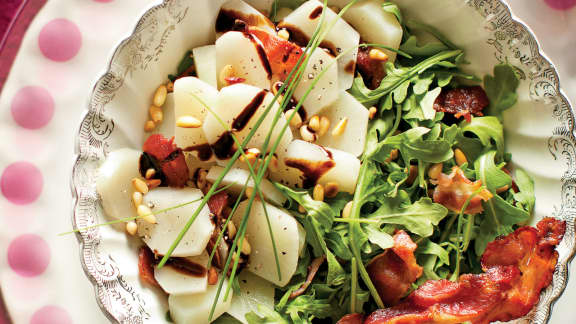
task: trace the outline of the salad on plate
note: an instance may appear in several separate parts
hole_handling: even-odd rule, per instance
[[[564,236],[565,222],[546,217],[534,227],[528,226],[535,205],[534,184],[529,174],[514,165],[512,156],[507,152],[501,113],[516,104],[519,81],[515,67],[506,63],[495,66],[492,75],[479,76],[468,70],[466,53],[433,27],[406,18],[396,3],[379,0],[242,1],[231,0],[223,4],[214,23],[216,43],[190,49],[152,95],[144,130],[147,134],[141,150],[125,148],[110,152],[100,168],[96,187],[109,223],[124,223],[127,234],[142,241],[138,253],[140,281],[168,298],[167,320],[181,324],[216,323],[329,323],[352,324],[411,323],[487,323],[524,317],[539,300],[540,292],[550,284],[558,257],[555,248]]]

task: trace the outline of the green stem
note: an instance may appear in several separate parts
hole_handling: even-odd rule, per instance
[[[354,257],[353,256],[351,263],[351,288],[350,309],[350,313],[354,314],[355,312],[356,314],[356,299],[358,279],[358,266],[356,262],[356,258]]]

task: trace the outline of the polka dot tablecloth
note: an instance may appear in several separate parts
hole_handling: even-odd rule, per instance
[[[74,161],[74,137],[94,81],[103,71],[114,47],[121,39],[129,34],[140,14],[155,1],[147,0],[53,0],[48,2],[29,26],[13,65],[4,57],[0,59],[0,71],[11,71],[0,94],[0,205],[0,284],[6,307],[14,323],[46,324],[107,323],[96,303],[93,289],[80,266],[78,244],[74,236],[57,236],[60,232],[70,231],[72,202],[69,185],[71,169]],[[572,101],[576,103],[576,0],[509,0],[514,11],[532,27],[540,39],[545,50],[559,68],[562,84]],[[576,308],[572,305],[576,297],[576,267],[572,267],[571,276],[567,291],[555,307],[551,323],[576,323]],[[14,44],[8,42],[5,46],[14,48]]]

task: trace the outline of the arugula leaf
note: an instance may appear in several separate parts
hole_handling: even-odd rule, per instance
[[[292,319],[300,319],[300,315],[302,315],[307,319],[312,315],[319,318],[326,318],[331,317],[333,312],[332,306],[328,300],[324,299],[316,299],[316,297],[312,295],[301,295],[289,303],[285,308],[285,312],[290,315]]]
[[[428,57],[450,49],[447,46],[440,42],[428,42],[424,44],[419,44],[418,38],[414,35],[412,35],[402,44],[399,49],[404,52],[413,56],[418,57]]]
[[[422,74],[415,77],[412,81],[414,83],[413,88],[414,93],[418,95],[422,95],[426,93],[428,90],[430,85],[434,82],[435,74],[430,72],[426,72]]]
[[[534,182],[532,178],[521,168],[517,168],[515,171],[515,182],[520,192],[514,193],[514,197],[518,202],[527,212],[531,214],[534,208],[535,202],[534,186]]]
[[[446,265],[450,265],[450,260],[448,251],[443,248],[439,245],[429,240],[425,240],[419,243],[415,254],[419,254],[432,255],[437,256],[440,261],[439,266]]]
[[[335,286],[342,285],[346,278],[346,273],[340,264],[332,253],[327,249],[326,251],[326,255],[328,266],[328,271],[326,283],[329,285]]]
[[[223,315],[217,318],[213,323],[216,324],[243,324],[240,321],[228,314],[223,314]]]
[[[334,255],[341,259],[346,260],[351,260],[352,255],[348,247],[349,241],[348,237],[344,235],[343,231],[334,230],[325,235],[325,240],[328,247],[332,252],[333,250]],[[347,228],[345,228],[345,229],[347,233]]]
[[[450,49],[456,50],[459,48],[446,37],[440,31],[434,27],[414,20],[408,20],[406,23],[407,27],[412,30],[419,30],[424,31],[432,35]]]
[[[390,13],[396,16],[396,17],[398,21],[402,26],[403,22],[403,17],[401,12],[397,5],[391,2],[384,2],[382,5],[382,9],[386,12]]]
[[[501,119],[502,115],[502,112],[512,107],[517,101],[518,97],[517,90],[520,81],[513,66],[509,64],[499,64],[494,67],[494,76],[486,75],[484,79],[484,88],[490,101],[490,104],[487,109],[487,114],[496,116]]]
[[[377,219],[386,224],[395,224],[404,226],[410,232],[423,237],[428,237],[433,234],[434,228],[448,213],[448,209],[440,204],[433,203],[431,199],[427,198],[422,198],[414,203],[409,205],[410,199],[405,191],[399,191],[397,198],[387,198],[381,199],[382,205],[373,213],[368,217],[372,219]]]
[[[440,94],[442,90],[439,86],[436,88],[427,92],[424,96],[420,101],[420,106],[422,110],[425,119],[429,119],[430,120],[434,119],[436,115],[436,111],[434,109],[433,105],[437,98]]]
[[[487,187],[492,193],[496,193],[496,190],[502,187],[511,185],[512,179],[508,174],[495,165],[495,161],[496,151],[489,151],[478,158],[475,162],[474,166],[476,173],[476,179],[481,180],[483,185]]]
[[[258,313],[260,313],[262,317],[254,312],[247,313],[245,316],[248,323],[251,324],[290,324],[283,316],[273,310],[272,310],[267,307],[262,305],[258,305]]]
[[[503,157],[505,148],[504,145],[504,137],[503,126],[498,118],[491,116],[487,116],[485,117],[474,117],[469,124],[465,121],[460,124],[461,129],[463,133],[470,132],[477,136],[481,142],[486,147],[493,147],[492,140],[495,143],[499,158]]]
[[[393,247],[394,243],[393,237],[389,234],[383,231],[377,226],[373,225],[365,226],[365,229],[368,235],[368,239],[371,243],[376,245],[380,247],[380,248],[384,250]]]
[[[298,191],[290,188],[279,183],[274,183],[277,189],[281,191],[288,198],[292,199],[305,208],[308,216],[316,221],[326,230],[330,229],[332,226],[334,218],[337,216],[334,210],[326,202],[314,200],[309,194],[308,191]]]

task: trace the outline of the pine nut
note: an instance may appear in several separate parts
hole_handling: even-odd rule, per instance
[[[387,54],[381,50],[376,48],[374,48],[369,51],[369,57],[372,61],[373,60],[384,62],[388,61],[389,58]]]
[[[149,120],[145,123],[144,128],[145,132],[150,132],[154,131],[154,130],[156,126],[154,122],[155,121]]]
[[[438,163],[433,165],[432,165],[429,170],[428,173],[429,178],[434,180],[438,179],[439,176],[442,171],[443,165],[442,163]]]
[[[235,226],[233,222],[230,221],[227,226],[227,234],[229,239],[233,239],[235,236],[237,232],[236,226]]]
[[[156,218],[153,214],[151,210],[148,206],[144,205],[139,205],[137,209],[137,212],[138,216],[142,218],[147,222],[154,224],[156,223]]]
[[[168,81],[166,84],[167,91],[168,93],[172,93],[174,90],[174,83],[172,81]]]
[[[147,179],[151,179],[156,173],[156,170],[152,168],[151,168],[147,170],[146,170],[145,174],[145,178]]]
[[[278,92],[283,85],[284,83],[282,81],[278,81],[274,83],[271,90],[273,95],[277,95],[278,93]],[[279,96],[278,99],[281,103],[282,96]]]
[[[327,182],[325,186],[325,196],[329,198],[333,198],[338,194],[339,190],[339,184],[335,182]]]
[[[352,210],[353,205],[353,201],[349,201],[345,206],[343,209],[342,214],[342,218],[349,218]]]
[[[300,134],[303,140],[309,142],[315,142],[317,139],[316,134],[310,131],[309,127],[306,125],[304,125],[300,127]]]
[[[131,235],[134,236],[137,234],[138,226],[134,221],[131,221],[126,223],[126,232]]]
[[[294,128],[299,128],[302,124],[302,120],[300,116],[294,109],[291,109],[287,111],[286,110],[285,115],[286,119],[289,120],[289,118],[293,115],[294,115],[290,121],[290,126]]]
[[[502,187],[496,189],[496,193],[499,194],[505,192],[509,190],[509,185],[506,185]]]
[[[303,214],[306,213],[306,209],[301,205],[298,206],[298,211]]]
[[[418,170],[417,166],[413,165],[410,165],[409,169],[408,173],[409,171],[408,177],[405,184],[412,185],[416,179],[418,175]]]
[[[377,113],[377,108],[373,106],[369,108],[369,118],[370,120],[374,119]]]
[[[399,154],[399,150],[397,149],[392,149],[389,156],[385,161],[387,163],[388,163],[397,159]]]
[[[458,148],[457,148],[454,150],[454,154],[456,162],[458,166],[462,166],[464,164],[468,162],[468,161],[463,151]]]
[[[228,84],[226,79],[235,76],[235,71],[233,66],[231,65],[225,65],[220,72],[219,77],[219,79],[221,86],[225,86]]]
[[[278,31],[278,37],[279,37],[285,40],[289,40],[290,36],[290,33],[285,29],[280,29],[282,30]]]
[[[243,240],[241,252],[246,255],[250,255],[251,253],[251,246],[245,236]]]
[[[135,207],[137,207],[142,204],[143,199],[143,195],[141,192],[135,191],[132,195],[132,201]]]
[[[207,282],[208,280],[208,285],[214,285],[218,283],[218,273],[215,267],[210,267],[208,271]]]
[[[133,178],[132,181],[132,185],[135,190],[143,194],[144,194],[148,193],[149,189],[145,182],[141,179],[137,178]]]
[[[176,122],[176,126],[182,128],[198,128],[202,126],[202,121],[192,116],[185,115],[180,117],[179,117]]]
[[[202,190],[207,184],[207,180],[206,180],[208,172],[206,170],[202,169],[198,171],[198,177],[196,183],[197,188]]]
[[[311,118],[308,125],[308,127],[314,132],[318,132],[320,129],[320,120],[319,116],[316,115],[312,117]]]
[[[320,184],[316,184],[313,190],[313,199],[317,201],[323,201],[324,199],[325,193],[324,186]]]
[[[268,170],[273,173],[278,172],[279,168],[279,164],[278,159],[275,155],[273,155],[270,157],[270,161],[268,166]]]
[[[154,105],[158,107],[162,107],[165,103],[167,96],[167,87],[164,85],[162,85],[158,87],[154,95],[153,100]]]
[[[335,136],[339,136],[343,134],[347,126],[348,120],[348,119],[349,118],[345,117],[339,121],[336,125],[332,131],[332,135]]]
[[[327,117],[323,116],[320,119],[320,128],[318,132],[318,135],[321,136],[325,135],[328,131],[330,127],[330,121]]]
[[[247,187],[245,191],[245,195],[247,198],[251,198],[254,193],[254,189],[251,187]]]
[[[161,180],[159,179],[150,179],[145,181],[150,191],[151,190],[155,188],[156,188],[161,185]]]
[[[149,114],[152,121],[156,124],[161,123],[163,120],[163,114],[162,109],[154,105],[151,105],[149,109]]]

